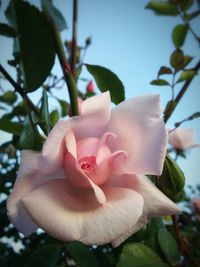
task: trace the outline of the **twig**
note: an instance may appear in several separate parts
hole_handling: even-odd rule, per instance
[[[20,94],[20,95],[24,100],[29,108],[35,112],[36,116],[40,117],[40,113],[38,109],[37,108],[26,94],[25,90],[18,84],[17,84],[9,74],[4,68],[0,63],[0,71],[10,83],[14,88],[16,92]]]
[[[181,8],[180,10],[179,5],[177,5],[177,9],[180,16],[182,20],[185,24],[185,25],[192,34],[195,39],[197,40],[198,44],[200,44],[200,37],[198,37],[196,33],[195,33],[187,19],[185,19],[184,14],[183,15]]]
[[[187,90],[192,81],[194,77],[189,80],[187,80],[184,84],[182,88],[176,97],[174,101],[175,105],[173,105],[173,108],[171,104],[168,109],[165,111],[164,118],[165,123],[166,123],[174,111],[177,106],[177,105]],[[200,60],[193,69],[194,71],[198,71],[200,68]]]
[[[72,53],[71,68],[73,76],[76,77],[76,69],[77,53],[77,27],[78,11],[78,0],[73,0],[73,23],[72,40]]]
[[[199,264],[196,262],[191,254],[191,253],[188,247],[188,243],[185,239],[181,234],[180,232],[178,223],[175,215],[173,215],[171,216],[173,224],[177,239],[180,245],[180,249],[181,253],[188,257],[190,261],[191,262],[193,267],[199,267]]]

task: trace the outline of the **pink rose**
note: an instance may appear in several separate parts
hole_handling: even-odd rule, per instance
[[[8,216],[17,229],[27,236],[40,227],[55,238],[66,241],[77,240],[87,244],[104,244],[110,242],[116,246],[142,227],[149,221],[150,217],[158,217],[181,212],[180,208],[155,187],[144,175],[148,174],[157,175],[161,174],[166,151],[167,135],[163,121],[159,118],[160,114],[159,95],[148,95],[124,101],[111,111],[110,106],[110,94],[106,93],[88,99],[83,102],[81,108],[81,115],[67,120],[62,120],[57,123],[50,133],[44,145],[41,153],[28,150],[22,151],[20,168],[14,188],[7,202]]]
[[[200,198],[194,198],[192,201],[192,203],[197,212],[200,213]]]
[[[86,88],[87,90],[87,92],[92,93],[94,93],[94,83],[91,79],[91,81],[88,82],[90,83],[88,83]]]
[[[198,145],[200,144],[196,144],[195,141],[195,133],[193,129],[190,129],[178,128],[174,130],[173,129],[170,133],[169,131],[169,144],[175,149],[179,149],[183,150],[192,148],[200,146]]]

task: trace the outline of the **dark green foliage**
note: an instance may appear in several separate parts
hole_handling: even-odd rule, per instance
[[[35,7],[26,2],[19,0],[12,0],[6,12],[7,17],[9,21],[12,26],[16,31],[20,37],[16,39],[16,47],[20,53],[21,65],[21,71],[23,75],[24,81],[25,90],[29,92],[36,90],[37,88],[41,86],[49,74],[54,64],[55,52],[51,31],[49,24],[45,16]]]
[[[16,33],[15,29],[8,25],[4,23],[0,23],[0,35],[2,35],[8,37],[16,37],[17,35],[17,31]]]
[[[172,40],[176,48],[180,48],[184,43],[188,30],[188,28],[185,24],[181,24],[176,26],[175,27],[172,32]]]
[[[179,200],[179,197],[184,187],[185,182],[185,178],[183,173],[182,171],[176,162],[168,155],[167,155],[165,159],[164,167],[163,168],[163,172],[161,176],[157,179],[156,183],[159,189],[167,195],[167,196],[175,201]]]
[[[122,83],[118,77],[113,72],[106,68],[96,65],[85,64],[85,65],[87,69],[94,78],[100,91],[103,92],[109,91],[110,93],[112,102],[116,103],[114,104],[118,104],[121,102],[125,100],[125,96],[124,87]]]

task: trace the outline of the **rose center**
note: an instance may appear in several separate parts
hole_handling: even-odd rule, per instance
[[[96,164],[96,158],[93,156],[89,157],[85,157],[79,160],[79,162],[81,169],[85,170],[86,171],[95,171],[97,165]]]

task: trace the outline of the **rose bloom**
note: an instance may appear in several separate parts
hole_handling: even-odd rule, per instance
[[[92,93],[94,93],[94,87],[95,89],[94,84],[94,83],[91,79],[91,81],[88,82],[90,83],[88,83],[86,88],[87,92]]]
[[[192,129],[176,128],[176,129],[169,132],[169,144],[175,149],[184,150],[192,148],[197,147],[200,145],[196,143],[195,142],[195,131]]]
[[[194,198],[192,201],[193,206],[199,214],[200,212],[200,198]]]
[[[26,236],[29,235],[39,227],[55,238],[65,241],[78,240],[88,245],[95,244],[99,245],[111,242],[113,246],[117,246],[126,239],[145,225],[151,217],[158,217],[178,213],[182,210],[151,183],[145,174],[160,175],[162,171],[166,151],[167,135],[163,121],[160,117],[160,104],[158,95],[146,95],[125,101],[110,111],[110,96],[108,92],[97,96],[92,97],[82,102],[80,115],[66,120],[59,121],[50,132],[41,152],[25,150],[21,154],[21,162],[16,182],[7,203],[8,216],[16,228]]]

